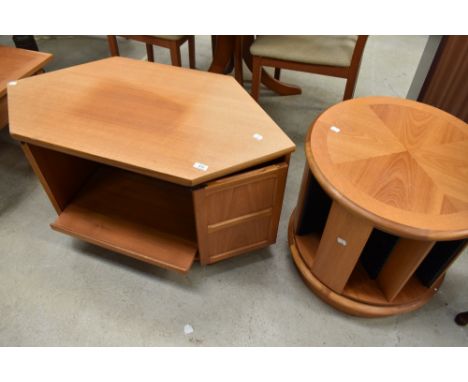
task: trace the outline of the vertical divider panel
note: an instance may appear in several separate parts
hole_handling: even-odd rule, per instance
[[[434,241],[422,241],[404,238],[400,238],[379,274],[377,281],[387,299],[391,302],[405,286],[407,282],[415,272],[421,263],[433,247],[435,243]]]
[[[350,276],[354,269],[364,247],[374,227],[367,221],[351,213],[336,202],[333,201],[312,269],[313,274],[323,283],[328,287],[338,293],[342,292]]]
[[[97,164],[88,160],[76,157],[52,150],[22,142],[21,146],[30,164],[45,190],[58,215],[61,213],[89,176],[91,175]]]
[[[205,204],[206,195],[202,188],[198,190],[192,190],[192,195],[194,207],[194,213],[196,226],[197,236],[197,243],[200,263],[203,267],[209,263],[208,244],[208,237],[206,233],[207,221],[206,202]]]

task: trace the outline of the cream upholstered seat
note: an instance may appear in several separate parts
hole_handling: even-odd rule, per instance
[[[262,71],[264,66],[275,68],[274,80],[280,80],[281,69],[286,69],[339,77],[347,79],[343,99],[352,98],[354,91],[363,51],[368,37],[364,35],[356,36],[342,35],[344,36],[258,36],[249,48],[252,56],[252,97],[258,101],[261,78],[264,74]]]
[[[302,63],[344,67],[350,66],[352,57],[357,40],[357,36],[258,36],[250,49],[252,55]]]

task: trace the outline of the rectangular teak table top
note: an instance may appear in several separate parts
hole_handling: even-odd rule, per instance
[[[0,98],[6,93],[7,82],[17,80],[33,74],[43,67],[48,62],[52,59],[52,55],[48,53],[38,52],[6,46],[0,46]]]
[[[134,171],[183,185],[192,186],[262,163],[294,151],[295,145],[239,84],[232,77],[165,65],[145,62],[119,57],[114,57],[22,80],[8,89],[9,98],[10,132],[17,139]]]

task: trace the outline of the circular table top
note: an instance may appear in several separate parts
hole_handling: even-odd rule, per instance
[[[345,101],[333,106],[322,113],[312,125],[306,140],[306,155],[313,174],[331,197],[350,209],[371,220],[378,227],[398,235],[429,240],[448,240],[468,237],[468,124],[435,107],[409,100],[390,97],[367,97]]]

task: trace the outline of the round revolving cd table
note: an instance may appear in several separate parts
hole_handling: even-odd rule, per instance
[[[306,164],[298,203],[289,223],[289,242],[294,262],[307,285],[322,299],[336,308],[353,315],[372,317],[394,315],[417,309],[427,302],[440,287],[447,269],[466,246],[468,234],[468,127],[466,123],[436,108],[413,101],[389,97],[367,97],[343,102],[331,107],[320,115],[311,126],[306,139]]]

